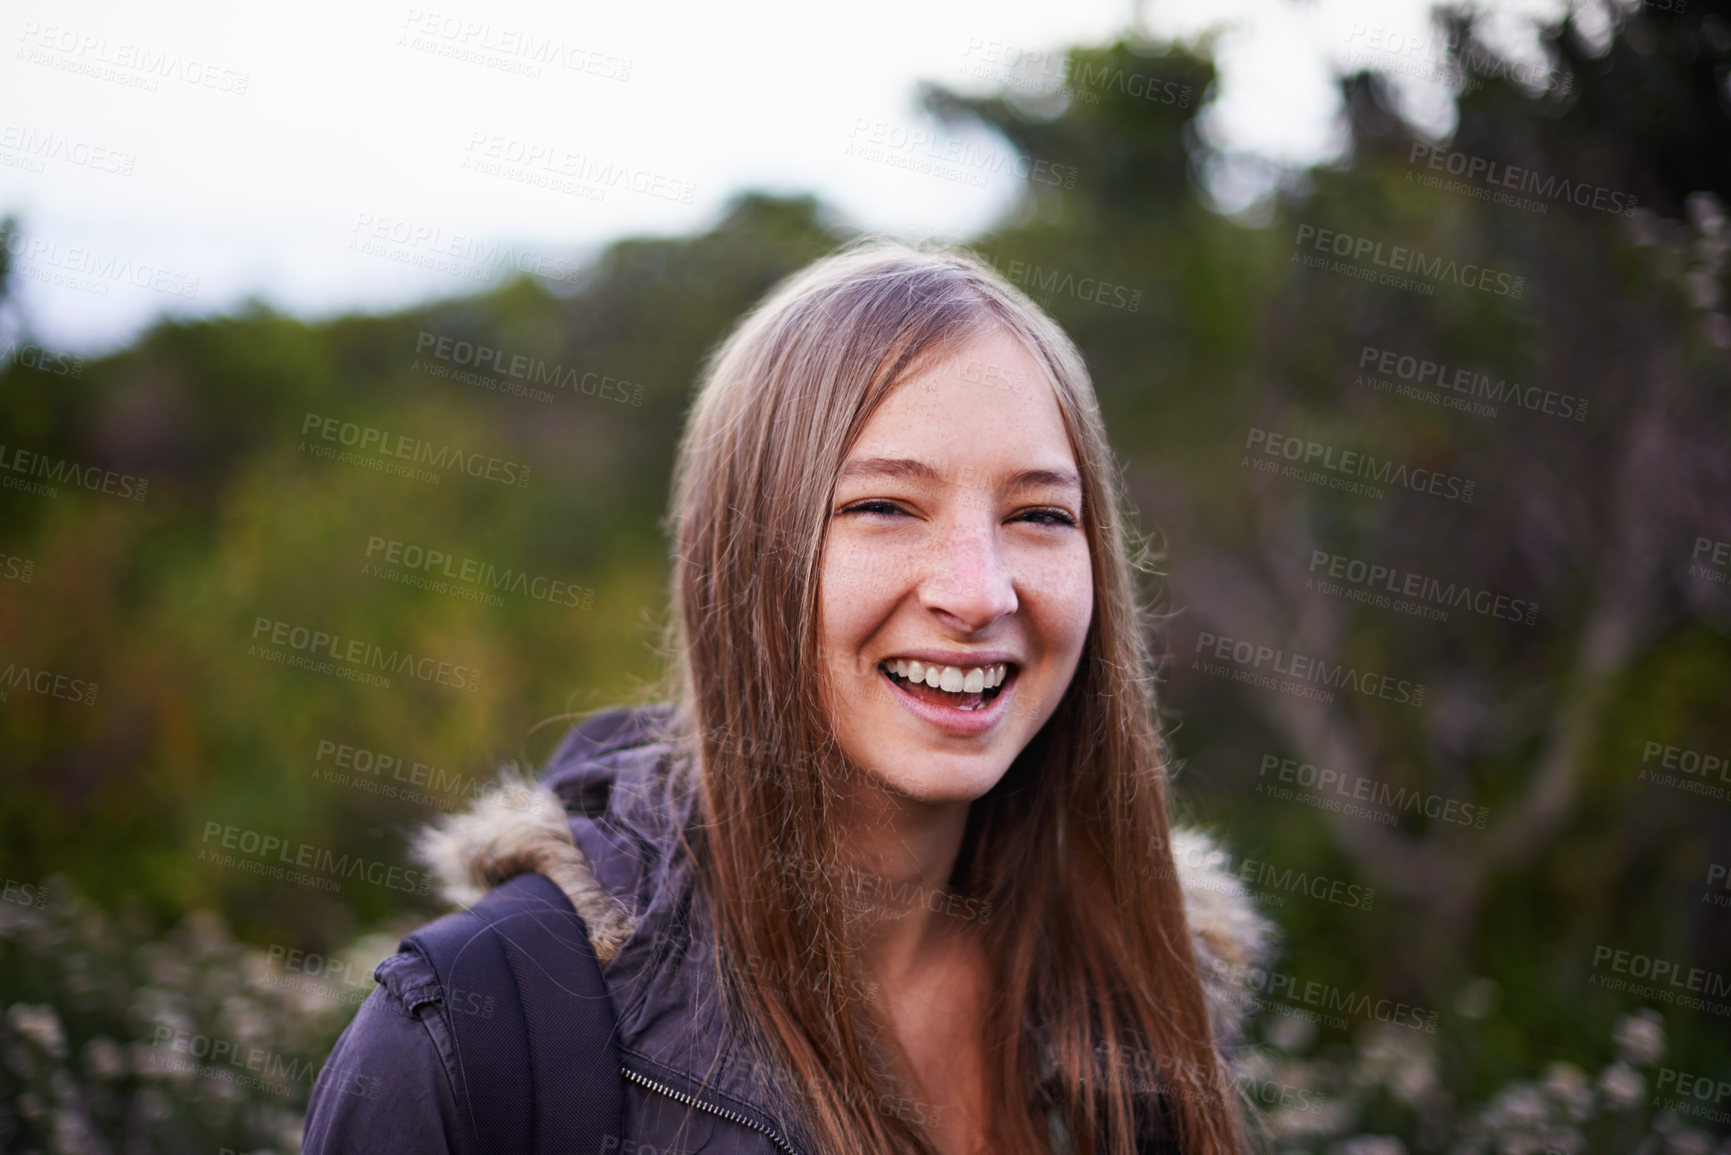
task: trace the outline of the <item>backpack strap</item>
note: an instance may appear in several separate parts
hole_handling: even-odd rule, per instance
[[[489,1155],[551,1155],[555,1152],[589,1155],[618,1150],[623,1142],[624,1091],[610,998],[583,923],[564,894],[544,874],[528,873],[513,877],[470,908],[446,915],[404,937],[401,949],[416,951],[429,962],[441,986],[454,1041],[458,1116],[471,1128],[476,1151]]]

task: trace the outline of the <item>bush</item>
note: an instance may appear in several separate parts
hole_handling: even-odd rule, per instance
[[[1594,1077],[1570,1062],[1552,1062],[1537,1079],[1513,1079],[1496,1088],[1482,1104],[1455,1096],[1441,1073],[1443,1062],[1433,1038],[1398,1026],[1372,1022],[1358,1032],[1350,1045],[1335,1045],[1309,1055],[1316,1031],[1307,1021],[1276,1014],[1263,1021],[1267,1044],[1240,1059],[1241,1077],[1255,1101],[1271,1104],[1265,1114],[1270,1149],[1281,1155],[1320,1151],[1332,1155],[1406,1155],[1410,1152],[1436,1152],[1451,1155],[1714,1155],[1731,1155],[1731,1139],[1715,1147],[1712,1135],[1684,1121],[1680,1112],[1714,1120],[1712,1105],[1676,1091],[1677,1072],[1662,1076],[1666,1044],[1661,1017],[1649,1009],[1622,1018],[1610,1032],[1617,1056]],[[1649,1087],[1648,1067],[1657,1080]]]
[[[19,1152],[299,1152],[301,1121],[316,1074],[354,1008],[372,986],[369,968],[394,948],[388,936],[364,937],[334,965],[321,962],[316,975],[286,969],[287,951],[265,951],[233,940],[223,919],[208,911],[194,911],[166,935],[152,940],[138,910],[110,918],[57,877],[26,906],[0,902],[0,983],[8,1004],[0,1018],[0,1149]]]

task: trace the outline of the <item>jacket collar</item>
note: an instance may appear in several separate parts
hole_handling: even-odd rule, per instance
[[[777,1065],[751,1047],[745,1032],[730,1026],[714,973],[714,923],[696,887],[689,858],[680,850],[679,837],[693,806],[667,774],[670,746],[653,738],[653,724],[665,717],[665,707],[616,712],[590,721],[567,735],[538,783],[509,771],[466,810],[423,829],[415,840],[414,853],[429,867],[447,901],[467,907],[516,874],[538,870],[559,886],[583,920],[607,984],[616,1020],[615,1037],[626,1067],[673,1090],[744,1117],[763,1130],[796,1136]],[[622,717],[619,727],[597,724]]]
[[[792,1088],[778,1085],[777,1066],[751,1048],[745,1032],[729,1027],[713,971],[714,927],[678,841],[693,804],[667,775],[670,748],[653,734],[666,706],[611,711],[573,730],[554,753],[539,784],[509,771],[467,811],[446,817],[419,833],[414,848],[449,901],[465,907],[519,872],[540,871],[557,884],[583,919],[612,996],[619,1044],[627,1064],[679,1091],[721,1104],[770,1128],[793,1116],[783,1108]],[[1227,869],[1211,838],[1197,830],[1174,829],[1174,859],[1217,1038],[1229,1046],[1238,1040],[1249,1000],[1240,983],[1250,968],[1265,964],[1274,949],[1275,931]]]

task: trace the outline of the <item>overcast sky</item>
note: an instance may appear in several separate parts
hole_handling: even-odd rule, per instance
[[[88,355],[125,342],[162,312],[200,315],[230,311],[251,295],[306,317],[389,308],[482,288],[512,265],[568,277],[596,247],[624,234],[683,234],[709,226],[728,197],[744,188],[815,193],[859,227],[961,239],[989,226],[1015,194],[1018,160],[987,134],[957,136],[919,114],[914,91],[922,78],[969,92],[1048,83],[1066,44],[1103,42],[1138,19],[1128,0],[1004,4],[1001,0],[883,0],[866,8],[763,0],[724,0],[609,6],[530,0],[409,4],[312,0],[289,8],[192,1],[6,3],[0,9],[0,211],[18,214],[25,232],[14,247],[20,303],[37,336],[52,347]],[[1388,68],[1412,117],[1439,135],[1451,128],[1450,84],[1426,76],[1437,54],[1425,0],[1197,0],[1146,5],[1140,19],[1156,36],[1194,37],[1213,27],[1223,88],[1205,112],[1204,128],[1215,145],[1298,165],[1333,155],[1340,145],[1334,72],[1356,62]],[[1531,22],[1559,11],[1564,0],[1509,0],[1490,7],[1496,41],[1532,60]],[[940,162],[924,173],[903,166],[915,157]]]

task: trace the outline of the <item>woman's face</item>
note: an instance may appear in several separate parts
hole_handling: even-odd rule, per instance
[[[1094,604],[1077,468],[1051,386],[1017,338],[998,330],[903,382],[882,402],[843,464],[836,488],[821,568],[820,633],[826,705],[843,751],[879,784],[900,795],[932,803],[973,800],[989,790],[1054,711],[1077,666]]]

